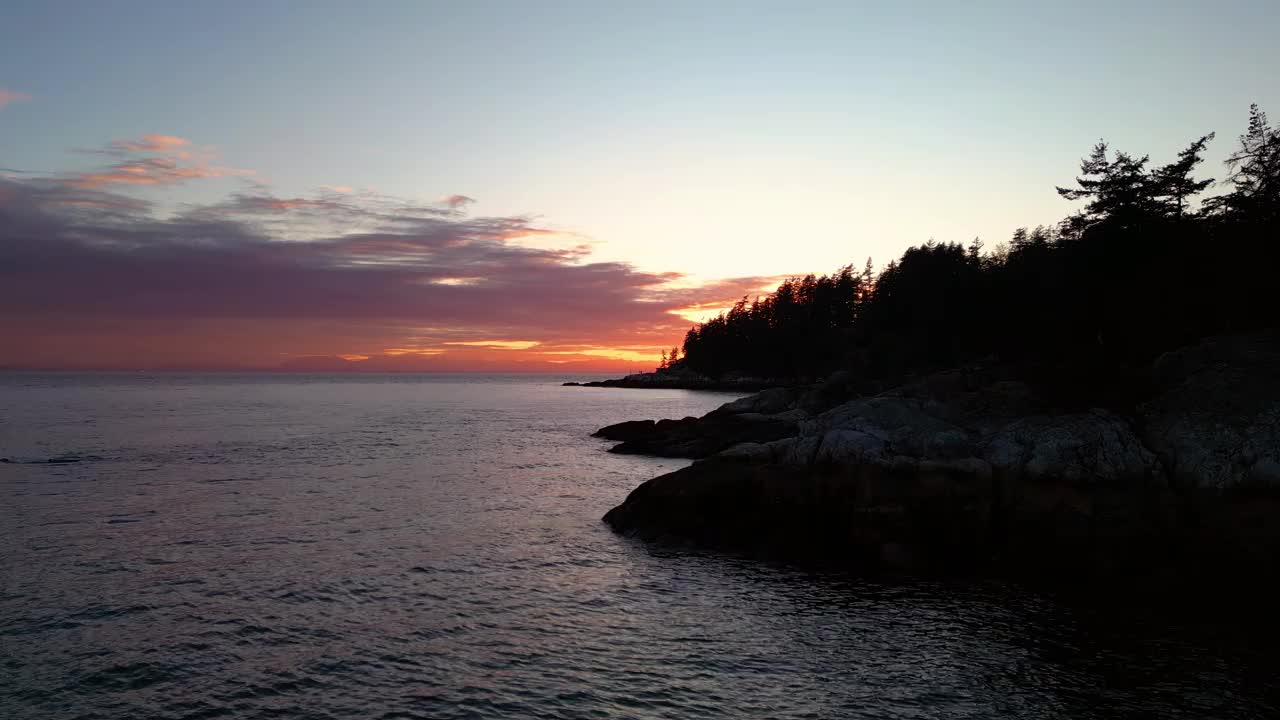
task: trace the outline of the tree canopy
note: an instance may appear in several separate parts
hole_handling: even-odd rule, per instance
[[[841,368],[880,378],[986,357],[1043,367],[1116,367],[1148,360],[1155,354],[1210,334],[1241,331],[1275,325],[1274,277],[1280,231],[1280,134],[1256,105],[1251,108],[1247,129],[1226,161],[1228,176],[1220,183],[1196,176],[1213,133],[1192,140],[1170,163],[1151,167],[1150,156],[1114,151],[1102,140],[1083,159],[1073,186],[1056,188],[1064,199],[1084,202],[1080,210],[1056,224],[1015,230],[1009,240],[984,253],[982,243],[929,242],[910,248],[875,274],[870,259],[860,272],[848,265],[831,274],[787,279],[768,297],[742,298],[731,309],[687,331],[682,365],[712,377],[734,374],[783,379],[814,379]],[[1212,187],[1223,191],[1199,202]]]

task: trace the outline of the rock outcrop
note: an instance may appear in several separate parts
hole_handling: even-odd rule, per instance
[[[1268,335],[1215,340],[1162,357],[1153,367],[1153,394],[1134,414],[1099,408],[1066,412],[1053,407],[1006,370],[992,365],[939,373],[875,395],[849,398],[851,384],[844,378],[808,388],[774,389],[728,403],[704,417],[643,426],[615,426],[603,435],[625,440],[626,450],[698,457],[715,447],[714,453],[689,467],[644,483],[604,519],[619,532],[647,539],[684,540],[714,546],[875,569],[884,567],[938,570],[1001,568],[1040,573],[1148,572],[1170,566],[1215,571],[1254,563],[1271,567],[1280,545],[1280,456],[1280,344]]]
[[[702,418],[687,417],[679,420],[635,421],[621,423],[600,429],[593,435],[621,442],[609,451],[624,454],[645,454],[663,457],[704,458],[740,442],[768,442],[793,435],[799,430],[794,418],[777,415],[764,415],[756,413],[721,415],[711,414]]]
[[[1156,395],[1138,409],[1144,441],[1159,457],[1178,486],[1223,489],[1251,487],[1280,488],[1280,338],[1272,334],[1243,337],[1216,338],[1162,356],[1153,364],[1152,373]]]
[[[677,389],[736,392],[751,392],[775,386],[778,382],[767,379],[743,376],[731,376],[719,378],[711,378],[681,367],[661,369],[653,372],[631,374],[622,378],[584,382],[565,382],[564,386],[593,387],[606,387],[640,389]]]

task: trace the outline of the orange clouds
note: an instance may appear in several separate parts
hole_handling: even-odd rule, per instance
[[[81,172],[64,179],[64,184],[69,187],[83,189],[99,189],[115,185],[138,186],[161,186],[179,184],[190,180],[252,174],[252,171],[212,165],[216,155],[209,151],[190,150],[191,142],[184,138],[160,134],[147,134],[136,140],[117,140],[98,153],[119,158],[119,161],[102,170]]]
[[[0,366],[58,368],[284,369],[322,371],[482,371],[629,372],[655,366],[661,350],[679,342],[689,325],[681,310],[726,304],[767,281],[757,276],[697,285],[679,273],[642,271],[624,262],[595,262],[575,237],[537,226],[525,217],[469,217],[458,211],[469,199],[416,203],[367,191],[345,193],[329,188],[307,197],[276,197],[260,185],[209,204],[186,206],[162,216],[136,191],[238,172],[212,165],[212,155],[179,136],[148,135],[91,153],[115,161],[108,167],[55,177],[0,176],[0,336],[23,338],[21,343],[0,344]]]
[[[476,340],[472,341],[453,341],[445,342],[444,345],[473,347],[503,350],[526,350],[540,345],[539,341],[515,340]]]
[[[190,153],[178,149],[189,145],[190,141],[184,138],[159,134],[149,134],[136,141],[130,141],[118,140],[113,142],[112,146],[119,149],[135,152],[164,153],[178,154],[184,156]]]
[[[154,186],[180,183],[191,179],[223,177],[225,174],[221,169],[205,167],[183,167],[173,160],[162,158],[154,158],[139,161],[115,164],[110,170],[100,172],[82,173],[68,180],[67,184],[71,187],[87,189],[101,188],[111,184],[125,184]]]

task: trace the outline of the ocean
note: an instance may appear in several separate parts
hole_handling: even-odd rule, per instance
[[[0,374],[0,480],[0,718],[1062,718],[1280,718],[1273,649],[1221,618],[1122,605],[1102,606],[996,581],[869,580],[682,548],[648,546],[610,533],[599,518],[644,479],[679,468],[685,461],[613,455],[590,432],[620,420],[700,415],[735,396],[687,391],[560,387],[566,376],[350,375]]]

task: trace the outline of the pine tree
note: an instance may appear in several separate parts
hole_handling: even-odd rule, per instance
[[[1154,186],[1145,168],[1150,156],[1135,158],[1123,152],[1117,152],[1113,160],[1108,157],[1109,147],[1105,141],[1099,141],[1088,156],[1080,162],[1081,175],[1076,178],[1077,188],[1056,187],[1059,195],[1069,200],[1088,200],[1083,212],[1074,218],[1075,225],[1084,227],[1106,221],[1131,224],[1153,214],[1157,207],[1153,194]]]
[[[1024,227],[1016,229],[1013,233],[1010,243],[1012,250],[1016,252],[1025,249],[1030,243],[1028,229]]]
[[[979,237],[975,237],[968,247],[967,252],[969,259],[974,262],[979,262],[981,259],[981,252],[984,244]]]
[[[1215,200],[1213,208],[1238,218],[1265,221],[1280,217],[1280,129],[1270,127],[1266,113],[1256,104],[1250,107],[1250,120],[1246,132],[1239,137],[1240,147],[1225,160],[1230,173],[1228,179],[1233,186],[1232,192]]]
[[[1207,144],[1215,137],[1214,133],[1209,133],[1195,141],[1179,153],[1177,161],[1156,169],[1152,173],[1152,180],[1156,188],[1155,193],[1166,214],[1181,219],[1187,215],[1190,200],[1214,182],[1212,178],[1204,180],[1195,180],[1192,175],[1194,170],[1203,160],[1202,154]]]

